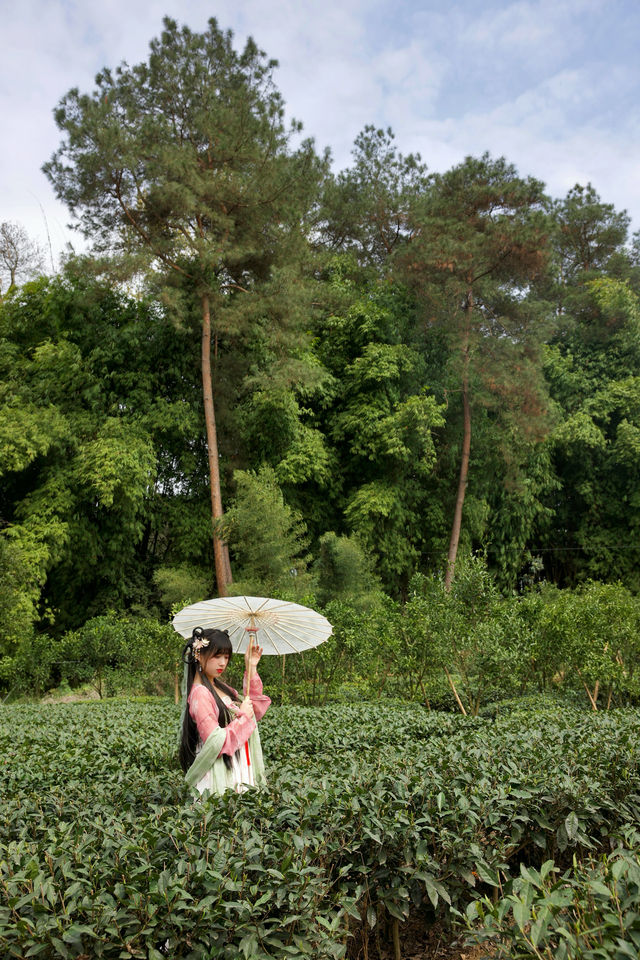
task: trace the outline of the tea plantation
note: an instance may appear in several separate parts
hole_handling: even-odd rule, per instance
[[[508,957],[636,957],[640,951],[638,827],[640,823],[640,714],[632,710],[597,714],[529,703],[480,719],[437,713],[404,704],[272,708],[260,725],[270,788],[194,803],[187,791],[175,757],[179,709],[163,700],[4,707],[0,713],[2,780],[0,803],[0,957],[253,958],[372,956],[389,943],[401,957],[405,930],[450,920],[468,925],[478,939],[498,937]]]

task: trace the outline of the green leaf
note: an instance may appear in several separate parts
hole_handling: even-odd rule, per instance
[[[51,937],[51,941],[57,953],[64,958],[70,957],[71,955],[69,950],[62,940],[55,937]]]
[[[566,833],[569,840],[573,840],[576,838],[579,827],[579,820],[577,815],[573,810],[567,817],[564,822]]]
[[[519,900],[513,904],[512,912],[513,912],[514,919],[520,929],[524,930],[529,923],[531,918],[531,909],[528,904],[520,900]]]
[[[482,861],[478,861],[476,864],[476,871],[479,877],[482,881],[495,887],[499,887],[499,877],[497,871],[491,869],[487,864]]]
[[[388,913],[396,919],[403,921],[406,919],[405,914],[396,904],[391,901],[385,901],[384,904],[386,909]]]
[[[605,884],[600,881],[596,880],[589,880],[589,889],[594,893],[607,899],[610,899],[612,896],[612,892]]]

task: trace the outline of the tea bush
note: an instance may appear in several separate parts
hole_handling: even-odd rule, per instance
[[[551,858],[559,869],[615,847],[620,831],[640,818],[640,715],[630,710],[591,715],[550,705],[486,719],[428,712],[418,706],[396,703],[271,708],[261,725],[269,788],[193,802],[175,759],[179,709],[167,701],[107,701],[80,704],[6,706],[0,713],[3,779],[0,800],[0,955],[10,957],[133,957],[220,958],[343,957],[353,938],[385,937],[391,924],[420,919],[425,925],[507,885],[520,874],[520,863],[538,871]]]
[[[624,960],[640,955],[640,833],[629,829],[620,846],[608,855],[575,863],[574,868],[562,874],[550,859],[538,870],[521,865],[521,875],[508,885],[510,890],[495,902],[486,897],[469,905],[466,915],[476,941],[493,943],[492,956],[513,960],[565,960],[571,958]]]

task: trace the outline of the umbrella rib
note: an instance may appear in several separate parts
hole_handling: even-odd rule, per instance
[[[266,604],[270,604],[267,611],[276,613],[281,610],[288,611],[293,615],[300,613],[304,615],[310,613],[314,614],[317,612],[301,605],[286,601],[277,601],[264,598],[264,602],[257,608],[256,612],[260,611]],[[258,600],[263,598],[254,598]]]
[[[244,606],[246,609],[250,614],[253,612],[246,596],[243,596],[242,599],[244,603]]]
[[[288,645],[293,652],[300,652],[274,625],[270,625],[269,630],[277,634],[280,639],[286,644]]]
[[[249,614],[254,616],[260,612],[265,605],[265,604],[269,603],[269,598],[250,598],[243,596],[242,599],[245,603],[245,607]],[[261,600],[262,602],[254,610],[248,602],[249,599]]]
[[[309,622],[328,623],[327,619],[315,611],[309,610],[304,608],[296,610],[289,610],[285,607],[277,609],[271,608],[265,612],[274,614],[279,619],[289,622],[294,622],[305,623]]]
[[[297,629],[307,634],[317,636],[329,636],[332,632],[330,627],[312,625],[301,622],[294,623],[278,621],[278,625],[282,628],[288,629],[293,632]]]
[[[263,603],[259,605],[255,611],[255,614],[258,614],[265,606],[265,605],[269,603],[269,598],[263,598]]]
[[[258,642],[261,644],[265,644],[267,641],[273,648],[273,653],[279,656],[283,655],[281,650],[279,649],[278,642],[276,637],[272,636],[271,628],[267,627],[263,627],[262,631],[265,636]],[[266,649],[264,653],[267,653]]]

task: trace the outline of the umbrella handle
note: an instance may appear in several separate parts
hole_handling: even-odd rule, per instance
[[[249,696],[250,686],[251,686],[253,666],[252,661],[252,654],[256,636],[257,628],[253,627],[246,628],[249,633],[249,645],[248,652],[249,654],[247,670],[247,682],[246,695]]]

